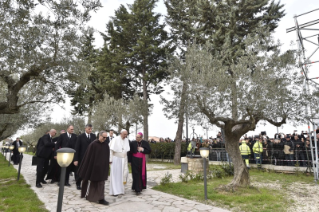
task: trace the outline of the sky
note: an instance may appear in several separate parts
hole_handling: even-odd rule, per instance
[[[292,48],[297,48],[297,45],[291,46],[291,42],[296,41],[296,33],[294,32],[286,33],[286,29],[294,26],[294,16],[308,12],[313,10],[319,8],[319,0],[281,0],[281,3],[285,5],[284,8],[286,15],[279,23],[279,25],[274,34],[274,38],[283,44],[282,51],[285,51]],[[159,103],[160,97],[152,94],[151,98],[151,102],[154,106],[151,114],[149,117],[149,136],[167,137],[174,138],[177,130],[176,120],[168,120],[163,114],[162,110],[163,106]],[[105,32],[106,28],[106,24],[110,20],[110,16],[114,16],[114,11],[121,5],[132,4],[135,0],[101,0],[103,7],[97,13],[93,13],[91,21],[89,23],[96,31],[95,36],[96,40],[95,45],[97,47],[101,47],[103,43],[102,37],[100,36],[98,32]],[[59,106],[55,106],[52,115],[52,121],[57,122],[62,119],[69,116],[71,109],[69,100],[67,101],[63,109]],[[247,135],[253,135],[258,134],[262,131],[267,131],[267,135],[271,137],[277,132],[277,128],[269,124],[268,125],[258,124],[256,129],[254,132],[250,131]],[[307,125],[297,126],[293,126],[292,123],[288,123],[278,129],[279,132],[290,133],[297,129],[299,133],[303,130],[307,130]],[[299,23],[300,24],[318,19],[319,15],[319,11],[317,11],[297,18]],[[160,0],[157,5],[155,11],[163,15],[166,15],[166,8],[162,0]],[[206,138],[207,136],[206,130],[199,126],[194,126],[195,133]],[[208,137],[215,137],[220,128],[210,126],[208,132]],[[319,69],[319,65],[313,65],[310,69],[310,75],[314,77],[318,77],[314,71]],[[314,45],[310,45],[306,44],[307,53],[305,54],[310,55],[314,50]],[[319,60],[319,51],[312,56],[313,60]],[[303,32],[303,36],[311,35],[315,32]],[[189,137],[193,131],[192,127],[189,127]],[[319,23],[312,28],[319,28]],[[135,127],[130,130],[134,133]],[[162,95],[166,95],[164,92]],[[142,129],[137,130],[141,131]]]

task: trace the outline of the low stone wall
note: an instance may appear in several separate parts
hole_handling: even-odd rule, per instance
[[[203,162],[203,158],[187,158],[188,167],[188,171],[190,171],[194,173],[200,173],[202,174],[204,170],[203,165],[204,165]],[[206,169],[208,172],[208,160],[206,160]]]

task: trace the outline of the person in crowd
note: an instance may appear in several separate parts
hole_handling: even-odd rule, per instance
[[[61,149],[59,148],[68,148],[75,149],[75,147],[77,139],[77,135],[75,134],[74,133],[74,127],[75,126],[71,125],[69,127],[68,125],[67,132],[65,133],[60,135],[55,146],[55,150]],[[71,186],[69,182],[69,177],[71,172],[75,172],[75,167],[74,163],[71,163],[67,168],[65,178],[65,185],[67,186]],[[55,152],[54,160],[55,159],[57,159],[57,155],[56,151]]]
[[[87,124],[85,127],[85,132],[78,136],[77,139],[75,146],[75,152],[76,150],[74,157],[74,164],[77,168],[79,167],[81,163],[85,153],[90,143],[96,140],[96,135],[92,133],[92,126],[91,124]],[[81,184],[82,178],[76,173],[75,177],[76,179],[76,186],[78,190],[81,190]]]
[[[109,135],[106,140],[106,143],[109,144],[110,142],[114,137],[114,131],[112,128],[109,132]]]
[[[193,138],[192,140],[189,144],[187,150],[189,155],[193,156],[195,151],[196,145],[196,143]]]
[[[257,165],[258,170],[259,169],[261,169],[262,159],[263,148],[262,139],[261,141],[260,136],[256,136],[255,138],[256,140],[255,144],[253,146],[254,157]]]
[[[47,184],[47,183],[44,179],[46,173],[48,169],[49,160],[51,156],[53,153],[55,145],[52,139],[56,134],[56,130],[55,129],[51,129],[48,134],[46,134],[40,139],[39,140],[37,152],[36,154],[38,158],[37,163],[37,168],[36,185],[37,189],[42,187],[41,183],[43,184]]]
[[[136,195],[140,195],[142,190],[147,188],[146,187],[147,178],[146,167],[146,161],[145,154],[149,154],[151,153],[151,149],[149,143],[144,140],[143,139],[143,133],[139,132],[136,136],[136,140],[131,142],[130,145],[130,150],[128,160],[131,165],[133,182],[132,183],[132,188],[136,193]]]
[[[285,159],[287,162],[288,166],[294,166],[294,144],[291,140],[291,138],[288,134],[285,139],[284,145],[284,149],[283,150],[285,155]]]
[[[14,146],[13,153],[12,157],[14,165],[18,165],[20,161],[20,154],[18,150],[19,147],[22,146],[22,143],[19,137],[17,137],[15,141],[11,144]]]
[[[128,175],[127,152],[131,151],[130,150],[130,147],[128,139],[126,138],[128,134],[127,130],[123,129],[120,134],[120,135],[116,137],[111,141],[109,145],[110,147],[110,162],[111,166],[110,183],[109,194],[115,196],[121,195],[125,193],[124,185],[126,184]]]
[[[85,197],[87,201],[93,202],[97,202],[104,205],[110,205],[105,199],[104,193],[105,187],[105,182],[108,178],[109,168],[109,158],[110,150],[108,145],[105,141],[107,137],[107,133],[104,131],[99,132],[99,138],[91,142],[86,151],[84,155],[78,170],[78,174],[83,180],[81,192],[81,198]]]
[[[263,161],[262,160],[263,164],[268,164],[270,159],[270,150],[269,152],[270,148],[270,144],[269,146],[270,140],[268,140],[268,139],[264,137],[263,139],[262,137],[263,143],[262,141],[263,145],[263,154],[262,152],[263,157],[262,155]]]
[[[61,169],[57,162],[58,161],[54,158],[55,154],[52,154],[49,165],[48,170],[46,181],[47,180],[51,179],[51,184],[58,182],[59,182],[60,175],[60,171]],[[57,141],[59,137],[55,137],[51,140],[56,144]],[[60,136],[64,133],[66,133],[65,129],[60,131]]]
[[[306,165],[304,150],[304,140],[303,138],[299,139],[299,137],[295,135],[294,137],[295,153],[295,157],[297,161],[298,165],[300,165],[301,167],[301,165],[305,167]],[[302,161],[299,161],[300,160]]]
[[[243,159],[245,163],[247,168],[250,169],[249,162],[249,155],[251,154],[250,147],[246,144],[246,140],[242,140],[242,142],[240,146],[239,147],[241,153],[242,159]]]

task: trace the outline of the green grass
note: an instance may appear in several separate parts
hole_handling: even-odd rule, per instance
[[[286,189],[288,185],[295,182],[306,183],[313,183],[313,177],[302,174],[297,175],[287,174],[270,173],[254,169],[250,170],[251,182],[270,183],[278,183],[282,186],[280,190],[273,190],[266,187],[259,188],[253,187],[238,188],[236,191],[226,191],[219,189],[221,185],[225,185],[231,182],[233,177],[215,178],[208,180],[207,184],[208,204],[225,208],[227,208],[233,211],[258,212],[287,211],[287,209],[294,201],[287,196],[287,191]],[[203,181],[189,181],[186,183],[181,182],[179,183],[172,183],[165,185],[160,185],[153,187],[153,189],[172,194],[189,199],[204,202],[204,188]]]
[[[46,211],[44,204],[40,201],[35,193],[25,181],[22,175],[20,175],[20,179],[21,180],[17,181],[17,172],[12,166],[8,167],[8,161],[4,161],[4,157],[1,153],[0,158],[0,211],[13,212],[30,212],[28,211],[37,212],[42,212]]]

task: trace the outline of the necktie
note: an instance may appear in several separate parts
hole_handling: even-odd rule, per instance
[[[88,134],[88,139],[90,139],[90,134]]]

